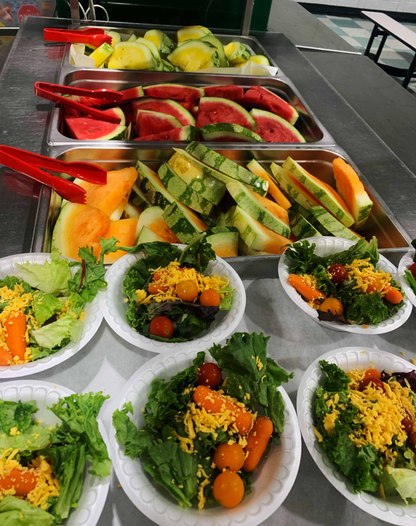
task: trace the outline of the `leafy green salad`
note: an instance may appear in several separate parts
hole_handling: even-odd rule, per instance
[[[309,305],[317,310],[320,319],[330,321],[336,320],[347,323],[364,325],[369,324],[376,325],[396,314],[404,304],[404,296],[400,286],[393,278],[390,273],[382,270],[378,267],[379,257],[377,245],[377,240],[374,236],[369,242],[363,239],[359,240],[356,244],[345,250],[325,257],[315,254],[316,245],[306,240],[295,243],[287,248],[285,254],[289,261],[289,273],[288,281]]]
[[[372,367],[367,369],[344,372],[335,364],[322,360],[320,363],[322,378],[312,403],[315,435],[329,459],[348,480],[354,492],[366,491],[378,495],[384,499],[393,499],[399,497],[406,503],[416,503],[416,371],[406,372],[394,372],[380,371]]]
[[[235,333],[222,345],[214,344],[208,352],[215,362],[208,361],[205,352],[198,352],[191,365],[168,379],[158,378],[152,382],[145,407],[134,407],[129,403],[113,413],[113,421],[117,440],[125,455],[134,459],[140,459],[144,470],[157,487],[168,494],[183,508],[196,507],[200,509],[219,503],[228,508],[236,506],[250,490],[255,470],[270,442],[278,443],[284,427],[284,401],[278,387],[293,377],[266,354],[268,337],[260,333]],[[139,429],[129,416],[137,412],[143,413],[144,423]],[[263,445],[260,452],[257,444],[262,441]]]
[[[137,260],[128,270],[123,281],[123,293],[128,306],[126,315],[129,325],[144,336],[161,341],[178,342],[193,340],[209,328],[220,311],[228,311],[232,307],[234,292],[227,277],[214,275],[207,272],[208,263],[216,259],[215,253],[203,235],[197,237],[183,249],[176,245],[164,242],[154,242],[141,244],[129,251],[142,250],[146,256]]]
[[[61,421],[55,426],[46,426],[36,420],[37,405],[35,401],[0,401],[0,524],[10,526],[59,526],[69,517],[72,510],[78,506],[87,472],[98,477],[106,477],[110,475],[111,466],[106,447],[98,427],[97,418],[103,403],[107,397],[100,393],[86,393],[84,394],[73,394],[63,398],[49,408]]]
[[[407,280],[408,283],[415,294],[416,294],[416,252],[413,256],[413,261],[408,267],[405,271],[405,276]],[[415,252],[416,250],[416,239],[412,241],[412,246],[415,248]]]
[[[103,262],[104,254],[115,250],[115,239],[102,240],[101,258],[97,261],[91,249],[84,248],[80,249],[81,262],[72,262],[62,257],[56,252],[52,252],[50,261],[39,263],[27,262],[16,265],[18,276],[9,275],[0,279],[0,365],[10,365],[34,361],[54,353],[69,343],[79,340],[83,326],[85,306],[94,299],[98,291],[106,287],[105,268]]]

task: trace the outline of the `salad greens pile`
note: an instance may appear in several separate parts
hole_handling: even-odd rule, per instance
[[[0,400],[0,454],[7,450],[19,450],[16,458],[23,467],[30,466],[32,460],[41,455],[52,465],[54,477],[59,480],[59,496],[50,498],[47,510],[42,510],[23,498],[11,495],[4,496],[0,501],[0,524],[10,526],[56,526],[61,524],[77,506],[83,489],[84,480],[87,472],[100,477],[106,477],[110,475],[111,464],[105,443],[100,433],[97,421],[98,414],[104,402],[108,397],[100,393],[91,393],[73,394],[63,398],[49,408],[62,421],[52,429],[35,421],[35,414],[38,409],[35,401],[22,402]]]
[[[350,437],[365,426],[364,417],[358,407],[352,403],[349,394],[351,380],[346,373],[335,364],[323,360],[319,362],[323,376],[315,394],[313,402],[313,412],[315,429],[322,438],[319,443],[330,460],[349,481],[354,492],[366,491],[372,493],[379,493],[383,496],[391,496],[399,494],[405,502],[416,502],[416,443],[409,433],[407,441],[401,446],[398,442],[397,437],[393,437],[393,442],[386,453],[382,453],[373,444],[368,442],[361,446],[356,445]],[[405,387],[413,383],[413,403],[416,407],[416,393],[415,372],[406,373],[381,374],[381,381],[387,381],[392,377]],[[333,430],[328,433],[324,423],[327,415],[335,411],[337,415]],[[326,404],[329,398],[336,401],[335,406]],[[390,415],[386,414],[384,418],[389,419]]]
[[[101,254],[99,260],[95,258],[92,249],[81,248],[79,252],[81,262],[73,262],[61,257],[57,251],[52,251],[50,260],[43,263],[35,263],[27,262],[17,265],[17,276],[6,276],[0,279],[0,288],[7,288],[12,294],[2,296],[0,303],[0,314],[11,308],[22,308],[25,314],[29,338],[28,347],[30,351],[31,361],[39,359],[54,353],[72,341],[76,341],[80,338],[83,326],[82,315],[87,303],[92,301],[98,292],[106,287],[104,259],[104,254],[116,250],[116,239],[101,240]],[[31,298],[29,303],[18,304],[22,296]]]
[[[381,292],[371,293],[362,293],[354,279],[347,279],[341,283],[335,283],[328,272],[328,268],[335,264],[348,265],[354,261],[367,259],[375,268],[379,260],[379,256],[377,244],[377,240],[374,236],[368,243],[365,239],[360,239],[357,243],[346,250],[323,257],[315,254],[316,245],[311,243],[307,240],[301,240],[288,247],[285,254],[289,259],[289,266],[290,272],[296,274],[309,275],[316,279],[317,288],[327,296],[339,299],[343,306],[343,316],[342,320],[348,323],[363,324],[378,324],[394,315],[403,306],[403,301],[394,304],[384,300]],[[400,286],[391,278],[391,286],[400,290]]]
[[[182,450],[177,435],[185,436],[184,423],[180,416],[186,413],[188,405],[192,400],[192,392],[198,381],[198,370],[205,360],[205,352],[199,352],[190,366],[168,379],[157,378],[152,382],[147,402],[143,410],[144,424],[140,429],[134,424],[129,415],[134,412],[140,412],[143,408],[135,408],[129,403],[113,413],[113,422],[118,442],[127,456],[141,461],[144,469],[156,486],[164,489],[183,507],[187,508],[196,505],[199,480],[197,474],[200,465],[212,481],[215,476],[215,469],[212,461],[213,453],[218,445],[229,440],[229,434],[218,427],[216,439],[212,434],[199,432],[195,440],[195,452],[191,454]],[[245,404],[247,408],[269,417],[273,423],[274,430],[272,439],[277,444],[284,425],[284,403],[281,393],[276,389],[283,383],[288,381],[293,375],[287,372],[271,359],[267,357],[267,337],[262,334],[250,333],[234,333],[223,346],[216,344],[209,349],[209,353],[215,360],[222,371],[224,380],[220,387],[227,395],[234,397]],[[243,474],[246,487],[250,487],[251,473]],[[208,501],[212,503],[211,487],[207,487]]]
[[[413,257],[413,262],[409,267],[409,268],[405,270],[405,276],[407,280],[408,283],[415,294],[416,294],[416,252],[415,253]],[[416,239],[411,243],[415,250],[416,251]]]
[[[160,267],[166,267],[171,261],[179,261],[181,267],[190,267],[203,274],[206,270],[210,261],[214,261],[216,257],[211,245],[206,241],[205,235],[194,237],[192,242],[183,249],[173,244],[162,242],[154,242],[139,244],[129,252],[144,251],[146,255],[143,259],[138,259],[127,272],[123,282],[123,294],[127,300],[128,307],[126,315],[128,324],[144,336],[163,341],[176,342],[188,341],[196,338],[212,324],[219,310],[230,310],[233,299],[233,290],[230,286],[221,290],[224,294],[219,307],[203,306],[196,302],[172,301],[154,302],[143,304],[137,301],[137,290],[147,290],[152,278],[154,270]],[[150,321],[157,316],[167,316],[174,324],[174,334],[172,338],[166,339],[149,332]]]

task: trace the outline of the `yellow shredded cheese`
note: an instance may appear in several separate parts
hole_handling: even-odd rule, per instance
[[[376,291],[382,291],[390,286],[392,277],[390,273],[380,270],[376,270],[373,264],[367,259],[355,259],[352,263],[345,266],[348,273],[349,278],[353,279],[356,283],[354,288],[364,293],[371,291],[372,287]]]

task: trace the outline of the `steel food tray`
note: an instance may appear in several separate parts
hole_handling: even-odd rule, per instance
[[[338,146],[325,148],[293,148],[269,150],[251,149],[239,149],[227,150],[221,149],[221,153],[240,163],[244,164],[254,158],[266,167],[273,161],[281,165],[288,155],[296,160],[305,168],[325,182],[333,184],[332,165],[333,159],[339,156],[354,166],[345,151]],[[68,161],[82,160],[96,163],[108,170],[134,165],[139,159],[155,169],[172,155],[172,150],[168,149],[137,148],[130,147],[84,147],[70,148],[57,153],[56,157]],[[377,237],[381,253],[393,260],[399,260],[410,244],[410,238],[403,228],[396,220],[384,201],[367,181],[364,174],[360,174],[363,182],[374,203],[372,212],[361,234],[369,240],[373,235]],[[33,251],[49,251],[51,247],[51,236],[62,199],[44,186],[33,234]],[[271,255],[242,256],[227,259],[243,278],[277,277],[277,264],[280,256]]]
[[[216,33],[214,29],[213,36],[219,39],[224,46],[232,41],[240,42],[246,46],[252,55],[265,55],[268,59],[271,66],[278,67],[275,61],[261,44],[256,37],[247,35],[224,33]],[[143,37],[146,32],[151,29],[158,29],[166,33],[175,43],[177,39],[176,32],[181,27],[165,26],[161,25],[143,26],[139,25],[111,26],[105,25],[105,31],[114,31],[120,34],[123,41],[128,40],[133,34],[137,37]],[[62,60],[62,68],[77,68],[70,63],[70,45],[66,45]],[[89,25],[85,27],[83,24],[82,28],[92,28],[96,27],[102,29],[102,26]]]
[[[142,86],[166,83],[174,83],[202,87],[212,85],[222,85],[233,84],[247,88],[258,85],[265,87],[278,95],[296,108],[299,114],[295,127],[305,138],[307,144],[334,145],[335,141],[313,112],[305,103],[293,83],[286,77],[282,76],[278,78],[247,76],[231,76],[212,74],[167,72],[142,72],[132,71],[79,69],[70,71],[61,70],[59,84],[92,89],[104,88],[115,90],[121,90],[136,86]],[[49,147],[76,147],[82,142],[69,137],[65,127],[63,112],[60,108],[55,107],[52,112],[52,117],[49,124],[46,140]],[[172,142],[164,142],[150,143],[130,141],[86,141],[92,146],[104,142],[108,148],[128,142],[137,145],[147,144],[154,148],[156,147],[171,148]],[[256,143],[256,147],[263,148],[276,148],[276,145],[283,145],[287,147],[289,143]],[[232,145],[241,144],[244,148],[251,147],[247,142],[237,143],[233,141]],[[211,147],[218,147],[219,142],[205,142]],[[304,146],[306,143],[295,143],[290,147]],[[174,143],[178,145],[184,143]]]

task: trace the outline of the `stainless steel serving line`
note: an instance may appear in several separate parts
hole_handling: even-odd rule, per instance
[[[358,168],[379,198],[387,218],[394,226],[394,238],[386,241],[393,247],[384,254],[395,263],[405,252],[410,239],[416,238],[416,177],[411,170],[416,164],[416,151],[408,152],[391,132],[391,127],[402,134],[404,143],[411,144],[408,136],[414,129],[410,117],[416,114],[416,98],[412,103],[408,93],[398,85],[396,90],[390,78],[379,77],[369,60],[349,54],[324,53],[319,51],[301,53],[290,40],[281,33],[268,32],[254,35],[258,41],[281,68],[304,101],[336,144],[334,152],[329,146],[310,146],[318,149],[323,163],[334,153],[345,153]],[[320,326],[301,312],[285,294],[277,277],[277,260],[272,258],[268,260],[267,277],[256,277],[256,263],[238,270],[244,279],[247,296],[246,313],[237,330],[264,333],[270,336],[268,353],[282,365],[296,375],[285,387],[294,404],[298,385],[303,373],[311,362],[327,351],[348,346],[362,346],[378,348],[409,359],[416,359],[416,319],[414,311],[406,323],[394,332],[376,336],[363,336],[338,332]],[[34,81],[58,82],[61,76],[64,54],[64,45],[45,45],[42,36],[43,27],[68,27],[71,21],[59,19],[28,18],[19,31],[5,67],[0,76],[0,142],[40,153],[47,152],[52,105],[33,94]],[[57,383],[77,391],[102,390],[112,398],[103,408],[103,420],[111,433],[111,414],[128,378],[154,354],[139,349],[123,341],[103,322],[96,335],[84,349],[69,360],[47,371],[28,377]],[[262,524],[269,526],[356,525],[381,526],[385,523],[363,512],[338,493],[321,473],[304,447],[299,472],[293,488],[281,507]],[[33,250],[39,241],[36,236],[40,227],[48,232],[50,215],[50,191],[0,166],[0,257]],[[98,524],[102,526],[149,526],[153,523],[138,511],[127,497],[113,474],[109,496]],[[389,121],[383,125],[377,114],[377,95],[383,103],[387,94],[378,92],[379,83],[392,89],[390,96],[395,98],[395,116],[391,116],[391,108],[378,104],[378,112],[389,114]],[[55,155],[64,157],[93,155],[91,145],[86,148],[65,144],[51,150]],[[269,147],[267,161],[284,153],[284,147],[275,152]],[[108,148],[97,145],[97,149],[112,155]],[[347,66],[356,79],[348,81]],[[351,99],[344,85],[350,85]],[[363,107],[362,116],[354,110]],[[126,24],[125,28],[144,28]],[[366,114],[365,106],[375,111]],[[368,122],[374,122],[375,132]],[[255,516],[251,524],[257,524]]]

